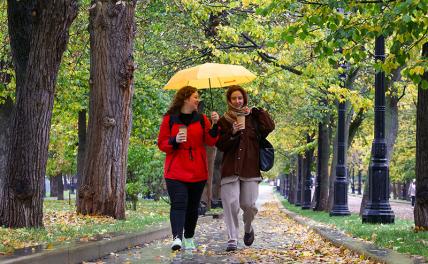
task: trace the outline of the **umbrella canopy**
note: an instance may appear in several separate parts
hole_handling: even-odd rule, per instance
[[[191,86],[199,89],[224,87],[234,85],[242,84],[250,82],[256,78],[256,76],[248,70],[242,66],[238,65],[211,63],[206,63],[200,65],[182,70],[178,72],[169,80],[164,89],[168,90],[175,89],[179,89],[186,86]]]

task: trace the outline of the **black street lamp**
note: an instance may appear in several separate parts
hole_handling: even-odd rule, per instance
[[[290,176],[288,184],[288,189],[289,193],[288,198],[288,202],[291,204],[295,204],[296,190],[295,185],[296,177],[295,170],[290,170]]]
[[[285,175],[285,179],[284,194],[284,198],[287,199],[288,199],[289,191],[288,187],[289,183],[289,174],[287,174]]]
[[[312,155],[310,155],[309,151],[305,151],[305,160],[303,163],[303,168],[302,195],[301,209],[310,209],[311,207],[311,181],[312,183],[311,174],[311,170],[310,166],[312,159]],[[311,138],[309,134],[307,134],[307,142],[309,143],[311,142]]]
[[[352,169],[352,182],[351,186],[352,194],[355,194],[355,179],[354,175],[355,177],[354,172],[354,166]]]
[[[385,139],[385,75],[384,71],[380,70],[375,74],[375,104],[374,108],[375,112],[374,135],[374,140],[372,144],[372,153],[371,164],[369,168],[368,182],[369,192],[369,199],[363,212],[362,217],[362,223],[394,223],[394,219],[395,217],[389,203],[389,166],[386,158],[387,150]],[[375,61],[385,61],[385,41],[384,36],[378,36],[375,41]]]
[[[362,193],[361,194],[362,188],[362,173],[360,169],[358,172],[358,194],[361,195]]]
[[[320,199],[321,191],[320,192],[321,184],[321,161],[323,157],[322,148],[322,125],[321,121],[318,125],[318,145],[317,154],[318,152],[317,159],[317,173],[315,185],[315,192],[314,194],[315,198],[315,203],[313,209],[315,211],[319,210],[320,203]]]
[[[346,108],[346,104],[343,100],[343,102],[339,102],[338,109],[338,134],[337,153],[338,151],[336,170],[336,178],[334,182],[334,199],[333,206],[330,212],[330,216],[346,216],[351,214],[348,208],[348,181],[347,168],[345,162],[346,143],[345,140],[345,122]],[[346,73],[347,65],[344,61],[339,65],[343,69],[343,73],[339,75],[341,82],[341,86],[345,88]]]

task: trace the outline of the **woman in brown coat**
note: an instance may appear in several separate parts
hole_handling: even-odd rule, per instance
[[[244,233],[244,244],[250,246],[254,240],[254,230],[251,224],[258,211],[255,204],[258,196],[258,185],[261,180],[261,176],[259,164],[259,136],[265,137],[273,130],[275,126],[273,121],[268,113],[262,109],[258,108],[248,108],[247,104],[248,100],[246,91],[241,86],[230,86],[226,94],[228,107],[228,111],[220,119],[218,123],[221,128],[220,137],[216,144],[219,150],[224,152],[222,164],[221,196],[224,212],[224,217],[228,232],[229,239],[227,245],[227,251],[233,251],[237,249],[239,225],[238,216],[240,207],[243,211]],[[245,122],[237,122],[243,118]]]

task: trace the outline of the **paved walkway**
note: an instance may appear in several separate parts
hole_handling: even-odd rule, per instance
[[[392,210],[393,210],[396,219],[404,219],[414,221],[414,215],[413,213],[414,209],[409,202],[397,202],[390,200],[390,205]],[[348,202],[349,210],[354,213],[359,213],[360,210],[360,206],[362,198],[361,196],[352,195],[348,195]]]
[[[260,185],[260,196],[257,204],[260,209],[253,226],[256,232],[255,243],[250,247],[243,246],[242,239],[239,243],[237,251],[232,253],[225,252],[227,237],[223,219],[215,219],[202,225],[198,225],[195,237],[198,243],[198,249],[193,251],[185,250],[173,253],[170,249],[171,239],[159,241],[133,248],[129,250],[111,254],[105,258],[97,260],[97,263],[212,263],[375,263],[362,258],[347,249],[337,247],[323,240],[319,235],[300,225],[288,217],[279,209],[278,204],[273,195],[271,186]]]

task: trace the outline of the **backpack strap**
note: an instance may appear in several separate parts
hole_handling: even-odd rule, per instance
[[[261,136],[260,129],[259,131],[259,126],[258,122],[254,119],[254,116],[250,114],[250,118],[253,125],[255,129],[257,137],[258,140],[260,141],[262,137]]]

